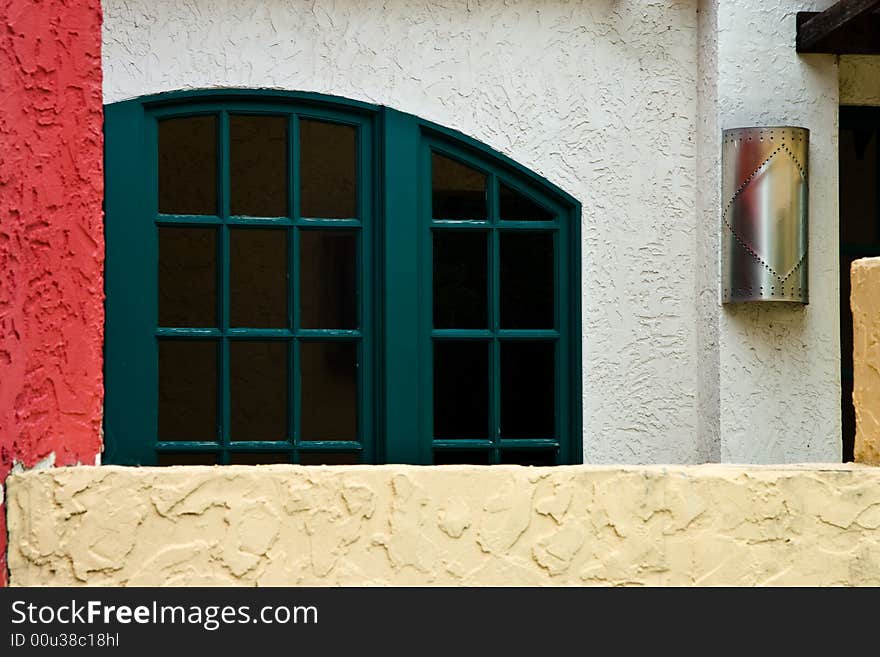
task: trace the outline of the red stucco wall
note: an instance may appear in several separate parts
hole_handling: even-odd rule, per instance
[[[101,43],[101,0],[0,0],[0,253],[0,483],[16,461],[27,467],[54,454],[54,464],[93,463],[101,447],[103,308],[103,163]],[[0,510],[0,584],[6,583],[6,516]]]

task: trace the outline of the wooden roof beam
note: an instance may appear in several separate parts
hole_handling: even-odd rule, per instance
[[[797,51],[804,53],[870,54],[880,54],[880,14],[874,12],[880,7],[880,0],[841,0],[823,12],[797,12]]]

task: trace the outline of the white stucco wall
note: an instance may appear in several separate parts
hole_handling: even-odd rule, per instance
[[[104,96],[107,103],[155,92],[204,87],[264,87],[323,92],[390,106],[459,130],[494,147],[568,191],[583,203],[584,451],[587,462],[651,463],[708,461],[782,462],[838,460],[840,450],[837,271],[837,68],[834,56],[798,56],[794,50],[794,12],[829,5],[829,1],[639,0],[388,0],[382,3],[353,0],[104,0]],[[721,308],[718,304],[718,147],[721,128],[761,123],[802,125],[811,129],[810,307],[804,308]]]
[[[718,309],[719,408],[719,459],[724,462],[773,463],[792,461],[840,461],[840,417],[838,249],[838,147],[837,138],[838,88],[837,59],[834,55],[798,55],[794,48],[796,11],[821,10],[834,3],[829,0],[796,3],[789,0],[710,0],[700,4],[712,9],[716,22],[715,36],[702,35],[703,44],[714,37],[717,63],[713,94],[717,130],[752,125],[795,125],[810,128],[809,249],[808,253],[810,305],[803,307],[768,303],[728,305]]]

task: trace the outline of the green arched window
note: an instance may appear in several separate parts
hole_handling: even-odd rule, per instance
[[[106,239],[105,462],[142,465],[184,463],[572,463],[581,461],[579,204],[556,187],[494,151],[458,133],[388,108],[311,94],[221,90],[157,95],[106,106]]]

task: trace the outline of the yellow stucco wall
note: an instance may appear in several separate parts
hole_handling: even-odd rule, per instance
[[[864,258],[853,262],[851,268],[851,304],[853,316],[853,399],[856,415],[856,432],[854,454],[856,462],[880,465],[880,296],[877,292],[880,288],[880,258]]]
[[[257,585],[695,585],[880,585],[880,469],[857,465],[785,466],[578,466],[546,468],[456,466],[440,467],[382,466],[310,467],[277,465],[163,468],[74,467],[15,474],[8,481],[11,581],[13,585]]]

